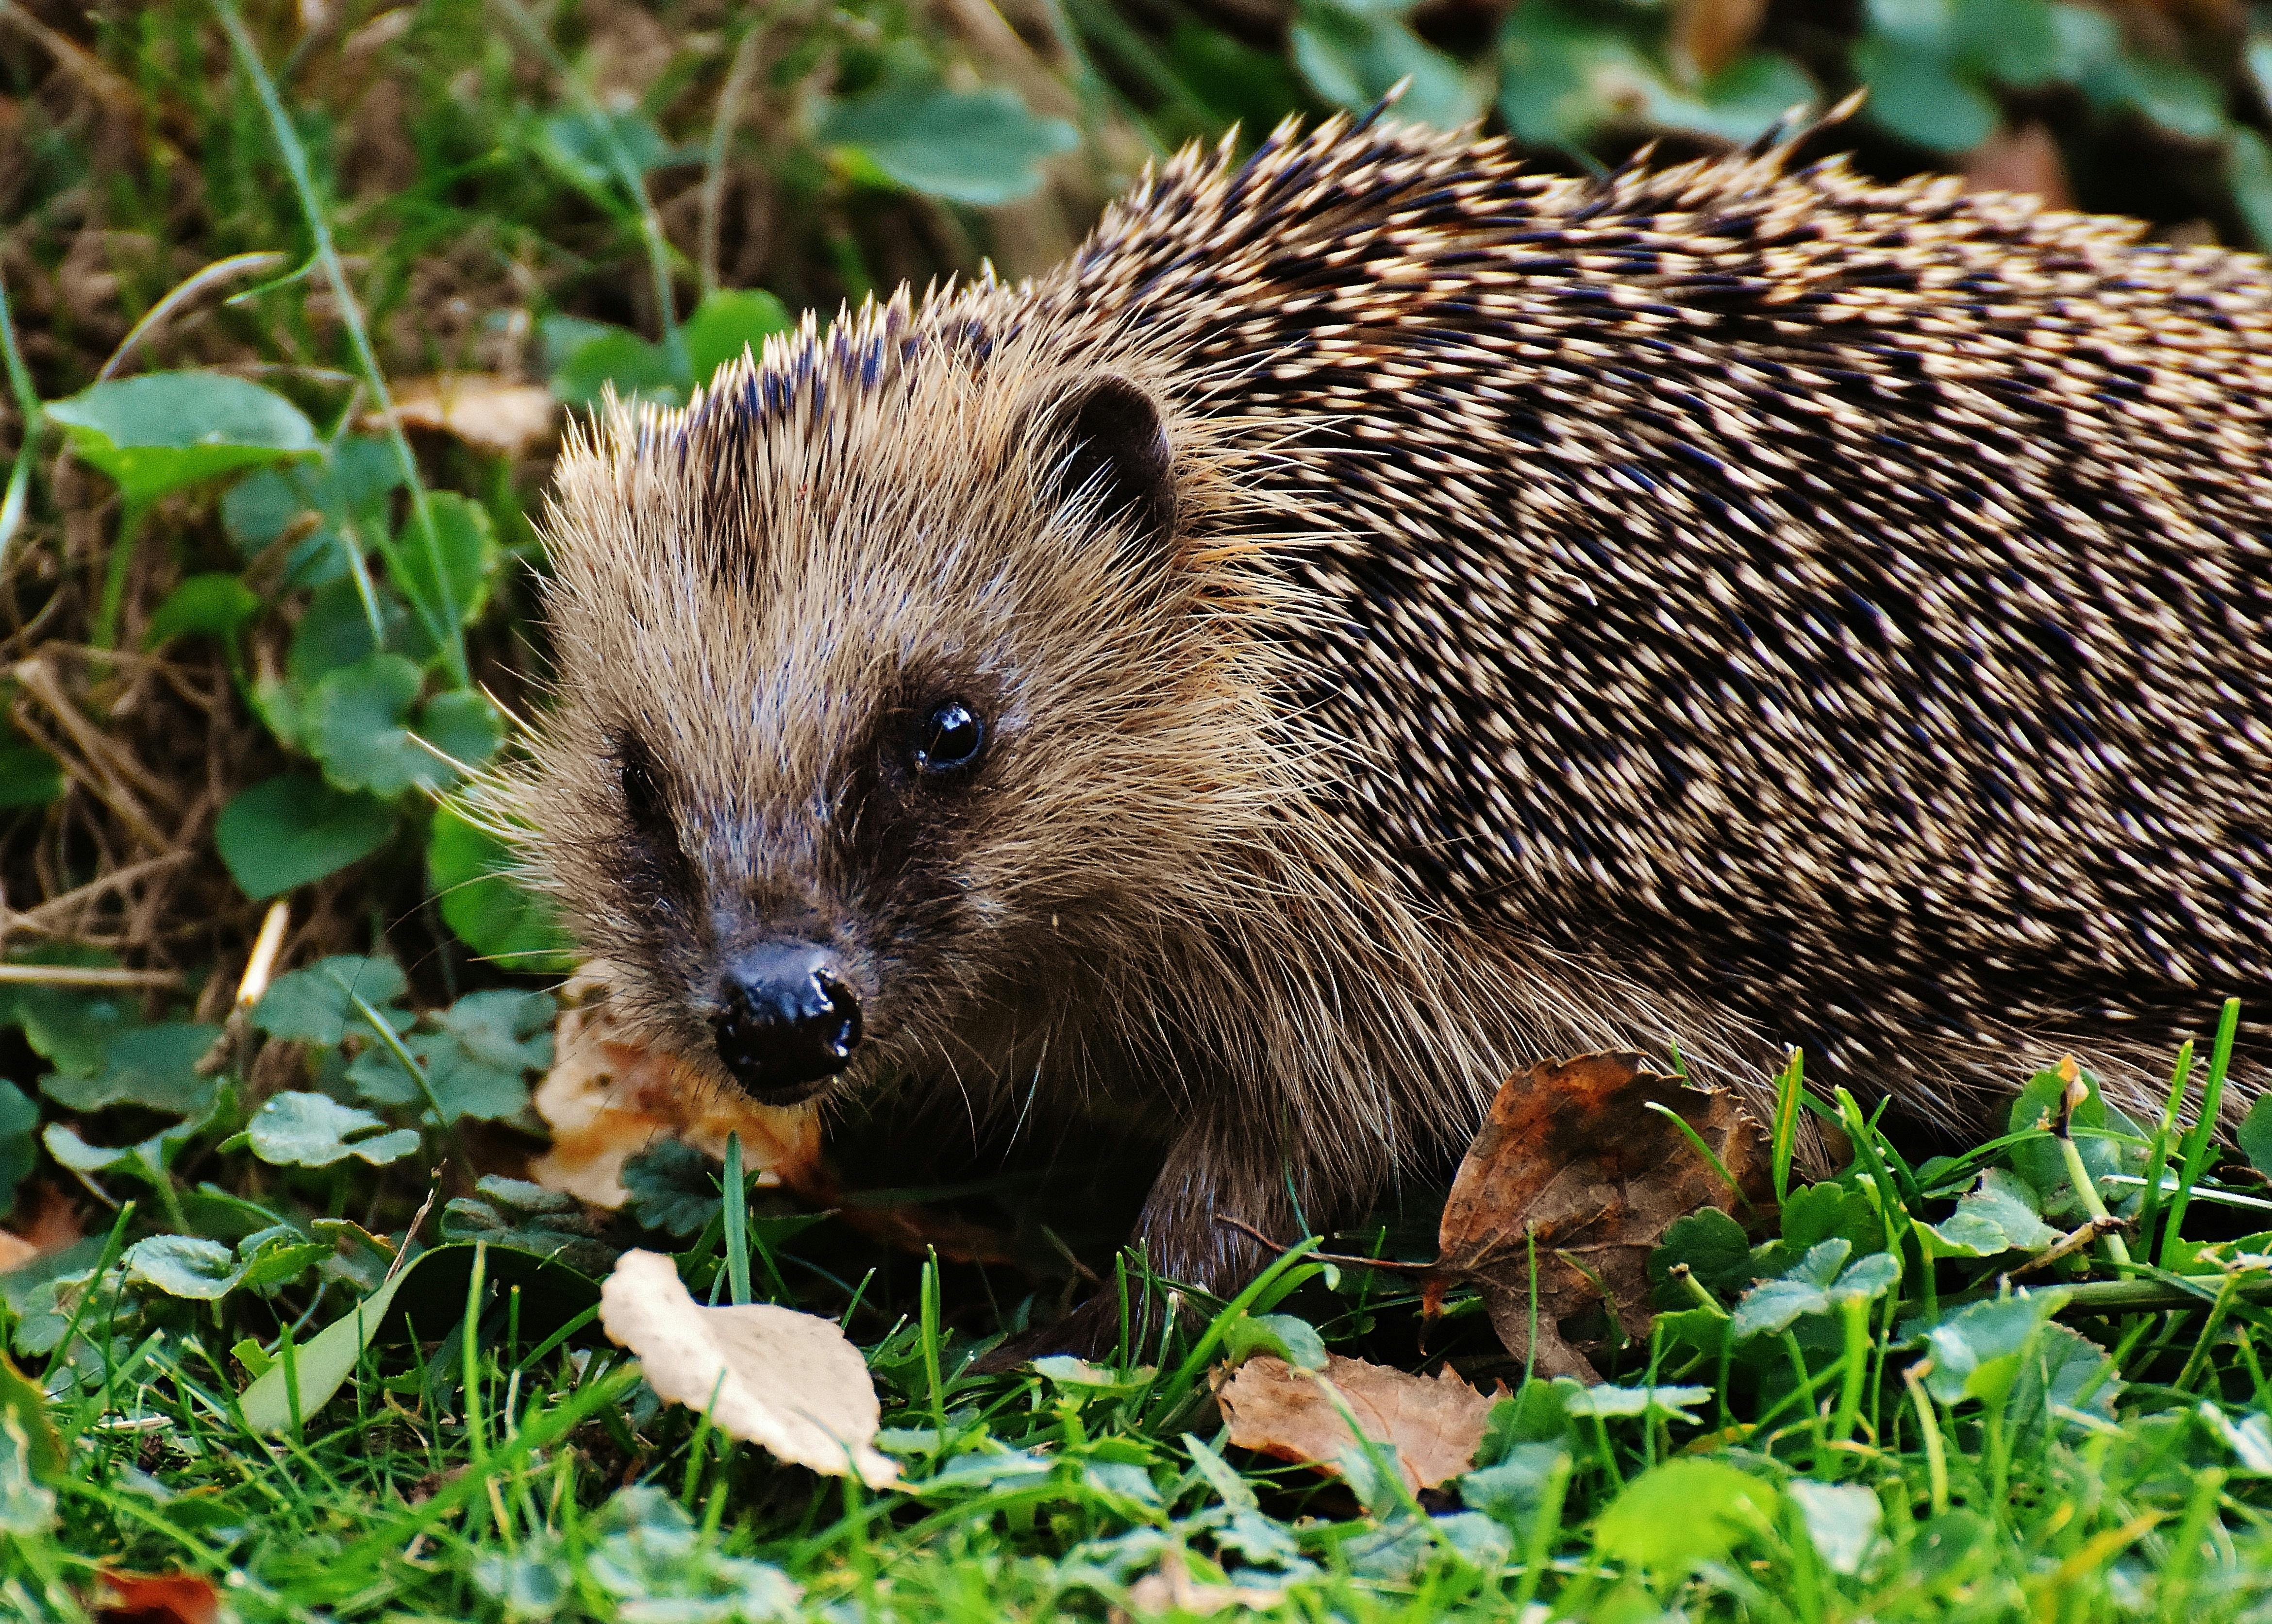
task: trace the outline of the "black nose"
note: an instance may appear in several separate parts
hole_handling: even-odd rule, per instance
[[[809,942],[771,942],[745,953],[727,968],[721,988],[721,1007],[714,1023],[716,1047],[723,1065],[747,1092],[766,1104],[790,1104],[806,1097],[848,1065],[863,1033],[857,999],[838,977],[826,950]]]

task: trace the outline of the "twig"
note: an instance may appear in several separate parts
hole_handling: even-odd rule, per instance
[[[2009,1277],[2016,1277],[2044,1268],[2074,1253],[2087,1248],[2102,1237],[2128,1227],[2130,1221],[2115,1215],[2103,1213],[2090,1218],[2042,1253],[2018,1268],[2007,1272]]]
[[[191,854],[187,849],[179,849],[121,867],[29,909],[7,910],[4,916],[5,932],[25,928],[43,934],[61,934],[64,929],[56,922],[67,915],[87,907],[101,896],[184,861]]]
[[[13,963],[0,963],[0,983],[57,985],[165,988],[179,985],[183,977],[177,970]]]
[[[1305,1254],[1312,1261],[1342,1266],[1367,1268],[1390,1272],[1425,1274],[1445,1272],[1439,1263],[1428,1263],[1314,1251]],[[1243,1233],[1274,1253],[1282,1254],[1292,1249],[1289,1244],[1281,1243],[1239,1218],[1219,1213],[1213,1216],[1216,1223]]]
[[[737,43],[717,104],[709,138],[700,195],[699,258],[699,286],[705,297],[718,288],[720,239],[728,146],[757,66],[758,47],[773,23],[770,14],[762,13],[750,23]]]

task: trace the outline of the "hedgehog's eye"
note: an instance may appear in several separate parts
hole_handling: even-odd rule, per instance
[[[617,745],[616,758],[627,820],[633,832],[662,854],[678,850],[676,826],[653,759],[644,743],[634,735],[625,737]]]
[[[979,716],[961,700],[949,700],[934,706],[916,728],[914,752],[915,765],[923,773],[938,775],[963,769],[975,762],[984,743],[985,727]]]

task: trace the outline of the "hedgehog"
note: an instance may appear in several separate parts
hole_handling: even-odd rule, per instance
[[[1280,128],[1249,155],[1195,146],[1144,176],[1059,270],[898,296],[769,340],[676,409],[614,409],[564,450],[547,524],[557,696],[506,796],[535,872],[614,966],[626,1014],[700,1080],[766,1103],[952,1110],[1012,1130],[1041,1110],[1121,1124],[1162,1158],[1133,1238],[1161,1276],[1222,1294],[1252,1271],[1265,1237],[1331,1224],[1464,1145],[1501,1078],[1541,1057],[1676,1044],[1692,1076],[1756,1089],[1796,1047],[1812,1081],[1892,1099],[1918,1124],[1973,1126],[2020,1075],[2071,1053],[2119,1100],[2158,1105],[2171,1048],[2272,971],[2261,922],[2272,878],[2272,272],[2251,254],[2146,243],[2142,227],[1927,179],[1879,185],[1839,159],[1801,166],[1796,125],[1721,156],[1577,178],[1530,170],[1503,144],[1375,116]],[[2247,1094],[2266,1033],[2246,1026],[2232,1074]]]

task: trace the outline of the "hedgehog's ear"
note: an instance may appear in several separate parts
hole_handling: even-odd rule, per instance
[[[1125,377],[1096,373],[1053,391],[1031,415],[1039,430],[1031,442],[1041,487],[1049,499],[1059,503],[1087,496],[1100,523],[1130,520],[1140,540],[1164,547],[1174,535],[1177,505],[1171,448],[1158,405],[1148,393]]]

